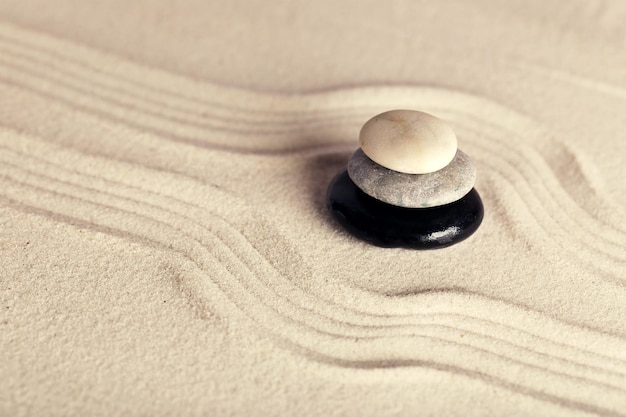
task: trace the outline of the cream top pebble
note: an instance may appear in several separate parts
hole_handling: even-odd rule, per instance
[[[376,163],[394,171],[411,174],[424,174],[434,172],[443,168],[451,162],[457,152],[457,138],[453,130],[439,118],[424,112],[409,110],[393,110],[378,115],[366,122],[362,128],[359,135],[360,145],[366,155]]]

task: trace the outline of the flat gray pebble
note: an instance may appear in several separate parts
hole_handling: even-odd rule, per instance
[[[348,164],[348,175],[352,180],[362,191],[376,199],[397,206],[411,208],[423,208],[439,206],[451,203],[458,200],[464,196],[473,188],[476,178],[476,169],[468,156],[459,149],[450,163],[438,171],[426,174],[407,174],[391,170],[380,165],[373,161],[359,148],[353,155]]]

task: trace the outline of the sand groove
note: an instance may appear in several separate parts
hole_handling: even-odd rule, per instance
[[[485,189],[487,216],[485,230],[505,229],[503,239],[548,266],[563,257],[562,274],[551,278],[550,286],[580,283],[616,296],[605,306],[590,304],[590,308],[613,310],[604,323],[617,323],[612,326],[590,326],[555,308],[549,315],[539,302],[518,303],[500,287],[494,293],[444,287],[426,291],[373,291],[337,277],[326,288],[313,263],[331,261],[308,258],[297,245],[298,233],[284,230],[280,210],[264,204],[262,197],[242,195],[220,178],[198,178],[165,164],[154,170],[138,158],[124,161],[103,155],[89,155],[53,138],[18,132],[19,123],[0,128],[0,203],[14,209],[135,242],[161,254],[193,266],[201,278],[185,277],[182,284],[206,309],[219,291],[247,320],[255,323],[277,343],[316,361],[349,369],[431,368],[480,380],[545,401],[583,411],[620,416],[626,408],[626,335],[618,323],[626,280],[626,219],[622,208],[613,211],[578,151],[530,118],[482,97],[424,86],[367,86],[291,95],[246,91],[194,80],[136,64],[91,48],[6,23],[0,23],[0,88],[50,100],[77,117],[94,117],[104,125],[121,126],[144,136],[134,139],[142,152],[164,143],[192,145],[193,153],[222,167],[249,163],[249,155],[294,167],[343,145],[354,145],[357,127],[372,114],[390,108],[419,108],[443,116],[454,126],[466,151],[476,160],[480,173],[478,188]],[[364,258],[363,263],[377,270],[372,250],[334,236],[335,230],[312,212],[301,215],[321,222],[312,239],[336,242],[337,249]],[[621,89],[548,71],[552,75],[623,98]],[[283,265],[267,256],[267,246],[292,250],[275,255],[290,259]],[[101,140],[122,146],[126,138],[112,135]],[[286,203],[299,200],[299,194],[283,189]],[[171,165],[181,161],[173,154]],[[571,185],[572,172],[579,182]],[[591,191],[594,201],[586,201]]]
[[[552,236],[560,236],[563,247],[568,247],[573,233],[581,243],[574,251],[593,251],[595,245],[608,241],[610,246],[595,250],[597,255],[608,260],[602,267],[608,273],[623,277],[625,256],[620,241],[623,237],[619,225],[624,223],[618,221],[616,226],[599,222],[596,216],[591,216],[581,210],[581,206],[574,204],[570,196],[564,193],[560,187],[553,186],[547,189],[545,185],[546,181],[557,181],[554,174],[547,165],[540,154],[529,146],[511,146],[506,139],[502,139],[504,132],[487,137],[477,137],[452,115],[451,121],[456,123],[456,128],[465,129],[460,131],[469,146],[480,146],[480,152],[474,153],[473,158],[501,164],[488,166],[495,172],[509,172],[507,180],[515,185],[515,189],[523,189],[522,197],[526,200],[526,206],[533,209],[534,219],[548,221],[542,225],[544,232]],[[174,136],[182,133],[187,135],[191,129],[200,130],[186,137],[191,143],[206,142],[200,139],[202,129],[209,131],[215,130],[211,135],[220,134],[220,142],[211,146],[221,148],[225,140],[223,136],[229,133],[238,137],[249,137],[249,131],[203,126],[191,126],[184,124],[179,126],[162,125],[157,135]],[[81,103],[99,114],[105,109],[118,106],[118,112],[102,113],[118,122],[126,118],[133,119],[157,116],[140,107],[129,107],[117,101],[105,102],[100,105]],[[519,131],[538,130],[535,125],[518,117],[515,121]],[[466,101],[477,102],[466,108],[476,108],[479,102],[482,109],[487,105],[483,100],[467,96]],[[563,216],[555,222],[541,213],[563,213],[570,214]],[[91,100],[94,95],[81,90],[71,90],[67,97],[78,93]],[[20,68],[18,84],[27,78],[24,68]],[[533,140],[545,146],[546,137],[541,136]],[[27,87],[40,91],[36,85],[39,78],[35,76],[34,83]],[[60,95],[56,98],[74,106],[69,99]],[[315,131],[316,125],[311,126],[300,126],[300,129]],[[277,136],[281,134],[280,128],[266,132]],[[524,180],[513,180],[510,174],[520,174]],[[430,95],[442,95],[436,91],[429,91]],[[598,239],[587,239],[589,234],[595,235]],[[530,199],[539,199],[535,205],[531,204]],[[53,95],[49,87],[40,87]],[[348,126],[350,120],[344,120],[343,125]],[[285,132],[296,136],[295,130]],[[501,114],[507,110],[501,108],[497,110]],[[126,121],[128,125],[136,126],[133,122]],[[55,83],[53,88],[58,89],[59,84]],[[150,119],[149,124],[158,122]],[[278,142],[275,136],[272,141]],[[332,129],[332,125],[324,127]],[[280,127],[281,123],[274,123]],[[534,188],[528,188],[532,184]]]
[[[311,353],[311,357],[323,356],[341,363],[348,360],[354,367],[361,363],[369,367],[375,362],[381,367],[434,363],[449,366],[458,373],[472,370],[454,360],[461,351],[464,358],[471,357],[482,375],[520,385],[532,391],[540,388],[556,398],[587,398],[594,405],[593,399],[623,396],[626,379],[626,358],[611,357],[574,345],[568,349],[560,349],[556,356],[552,347],[560,342],[547,336],[530,332],[531,343],[518,344],[519,335],[525,331],[508,325],[450,311],[434,314],[407,310],[403,316],[393,313],[374,316],[337,304],[297,287],[280,271],[273,268],[241,233],[232,213],[228,214],[215,205],[187,201],[176,196],[156,194],[141,184],[133,184],[133,175],[120,175],[125,171],[137,170],[118,162],[94,159],[49,147],[32,155],[21,149],[40,149],[32,139],[22,137],[18,146],[5,135],[2,147],[2,164],[3,198],[40,211],[52,206],[58,216],[77,218],[83,224],[92,224],[119,231],[120,236],[131,235],[190,260],[251,319],[258,322],[277,337]],[[252,209],[213,188],[205,198],[229,201],[228,206],[247,211]],[[116,164],[117,180],[87,173],[98,173],[101,164]],[[69,170],[53,161],[60,158],[59,153],[67,153],[78,165]],[[510,380],[498,370],[496,364],[518,368],[518,379]],[[185,181],[159,173],[144,173],[143,177],[158,181]],[[199,298],[205,297],[205,283],[196,283]],[[471,299],[470,304],[491,304],[486,300]],[[577,383],[585,386],[585,393],[574,390]],[[498,309],[509,310],[512,306],[500,305]],[[543,379],[551,380],[550,386],[542,384]],[[623,340],[615,340],[618,351]],[[388,340],[397,341],[391,349]],[[418,346],[421,354],[412,353]],[[454,293],[441,296],[458,297]],[[538,321],[534,330],[542,328]],[[594,337],[611,338],[598,334]],[[234,280],[223,281],[228,276]],[[208,218],[221,220],[203,221]]]

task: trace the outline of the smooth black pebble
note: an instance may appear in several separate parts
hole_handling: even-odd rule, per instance
[[[388,204],[375,199],[366,194],[358,188],[344,171],[333,179],[328,189],[328,204],[335,218],[354,236],[377,246],[384,247],[401,247],[417,249],[429,249],[446,247],[464,240],[476,231],[483,219],[483,204],[477,191],[473,189],[461,199],[446,205],[429,208],[404,208]]]

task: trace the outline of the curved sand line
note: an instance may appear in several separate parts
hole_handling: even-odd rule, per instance
[[[1,199],[8,207],[135,242],[189,264],[200,274],[183,278],[182,286],[206,312],[218,291],[248,320],[254,322],[277,343],[314,360],[338,367],[383,370],[398,367],[426,367],[473,378],[567,408],[608,415],[623,415],[626,362],[623,333],[584,325],[561,317],[564,313],[515,303],[512,298],[459,288],[412,291],[390,286],[375,291],[346,280],[331,289],[315,285],[323,281],[294,243],[297,237],[280,229],[281,215],[263,210],[234,190],[173,174],[133,155],[127,160],[88,156],[5,130],[0,131]],[[623,294],[625,229],[623,213],[604,209],[611,206],[582,155],[533,121],[487,99],[458,92],[419,86],[367,86],[291,96],[240,90],[187,79],[142,66],[79,45],[4,23],[0,25],[0,82],[13,91],[38,96],[108,124],[151,133],[135,142],[146,149],[171,142],[223,153],[243,162],[246,155],[269,156],[291,164],[331,150],[325,148],[354,144],[354,129],[372,114],[391,107],[414,107],[447,116],[481,168],[482,185],[493,187],[486,195],[492,209],[491,222],[511,227],[501,239],[525,243],[529,251],[549,264],[562,252],[581,270],[575,277],[601,280],[597,287]],[[338,250],[347,246],[327,228],[319,229],[313,237],[337,243]],[[568,272],[553,278],[567,283]],[[586,201],[590,190],[597,201]],[[573,171],[577,182],[568,179]]]
[[[6,192],[4,197],[37,210],[45,210],[42,202],[62,210],[57,215],[73,218],[86,225],[93,224],[118,231],[118,236],[133,235],[139,240],[151,242],[163,250],[176,252],[210,274],[211,269],[206,269],[216,255],[219,265],[229,265],[227,274],[235,276],[242,287],[233,293],[232,281],[224,288],[224,282],[213,282],[252,319],[257,321],[277,337],[320,355],[369,367],[378,362],[381,367],[406,366],[434,361],[427,352],[437,352],[439,359],[432,362],[436,368],[444,357],[451,361],[442,366],[451,369],[467,369],[453,361],[461,349],[464,357],[473,357],[481,364],[481,373],[496,381],[506,377],[493,368],[493,363],[509,364],[504,366],[520,366],[529,384],[522,384],[529,393],[542,384],[538,381],[543,378],[584,383],[587,390],[594,395],[600,395],[593,387],[600,389],[603,395],[620,395],[626,373],[625,368],[618,372],[613,371],[615,364],[601,367],[561,358],[516,345],[515,339],[502,338],[500,323],[495,334],[474,332],[465,328],[465,340],[460,343],[454,333],[464,328],[463,321],[474,319],[465,315],[441,317],[442,324],[429,323],[429,315],[422,321],[414,316],[411,325],[398,327],[380,324],[366,325],[346,322],[340,319],[347,311],[325,304],[326,314],[320,315],[319,309],[323,299],[316,297],[306,309],[294,302],[294,286],[281,295],[280,290],[290,280],[260,282],[258,277],[276,277],[276,271],[254,266],[268,262],[257,253],[248,262],[244,259],[252,254],[245,248],[251,242],[239,234],[239,228],[226,221],[224,230],[213,222],[198,229],[192,218],[182,214],[191,208],[179,199],[177,211],[170,197],[164,201],[162,196],[138,193],[137,187],[124,193],[131,193],[135,198],[117,196],[123,184],[86,175],[75,168],[71,173],[60,166],[16,152],[12,158],[31,159],[23,164],[4,161]],[[37,187],[37,200],[19,196],[33,194],[20,192],[25,187]],[[160,232],[157,236],[145,235],[152,228],[148,225],[156,221]],[[565,404],[572,402],[558,390],[555,397]],[[420,357],[411,359],[414,346],[422,346]],[[494,341],[504,342],[505,350],[493,350]],[[196,205],[194,210],[214,211],[214,207]],[[196,289],[195,293],[202,298],[208,296],[206,290]],[[537,340],[547,340],[545,350],[550,351],[551,340],[539,336]],[[38,171],[27,171],[21,166],[36,166]],[[305,292],[295,299],[302,301],[310,295]],[[144,197],[154,201],[144,208]],[[361,314],[352,309],[352,315],[365,319]],[[276,325],[284,322],[284,328],[277,332]],[[219,246],[209,243],[215,238],[219,239]],[[394,340],[394,348],[390,351],[389,340]],[[389,361],[389,356],[406,358]],[[15,178],[27,178],[30,184]],[[365,350],[359,355],[359,346]],[[476,298],[471,303],[476,308]],[[271,305],[262,300],[272,300]],[[351,353],[344,357],[343,351]],[[95,161],[86,161],[87,166]],[[267,321],[258,321],[263,316]],[[486,354],[487,363],[482,358]]]
[[[616,222],[617,226],[610,228],[608,232],[602,230],[596,231],[600,227],[595,216],[588,217],[591,221],[587,229],[587,233],[594,233],[602,239],[610,239],[617,229],[618,231],[623,222],[619,221]],[[617,253],[617,257],[613,261],[615,267],[609,270],[609,272],[622,271],[624,270],[623,261],[623,253],[618,241],[614,249],[614,253]],[[473,98],[468,96],[465,101],[476,101],[470,105],[465,108],[474,108],[478,107],[483,108],[487,106],[487,102],[484,100]],[[556,200],[550,192],[544,195],[545,201],[553,200],[562,202],[571,199],[567,198],[564,200]],[[520,159],[518,164],[512,163],[513,167],[517,166],[521,163],[528,163],[532,159]],[[506,120],[505,113],[510,113],[501,108],[499,111],[502,120]],[[494,143],[493,139],[490,144],[482,149],[489,151],[493,149]],[[494,153],[491,158],[495,160],[503,158],[502,154]],[[567,228],[568,233],[575,232],[573,233],[578,233],[578,227]],[[581,235],[580,240],[582,242],[588,243],[587,235]],[[526,196],[534,196],[538,189],[525,193]],[[523,149],[520,148],[516,149],[512,149],[511,155],[517,156],[517,152]],[[567,218],[565,220],[574,220],[579,218],[578,214]],[[528,126],[520,125],[520,130],[525,131],[529,130]],[[605,255],[606,247],[599,250],[600,255]],[[438,93],[442,95],[449,95],[452,93],[444,91]],[[158,132],[159,135],[164,135],[172,137],[170,133],[166,133]],[[217,145],[212,145],[211,147],[219,149],[223,149],[219,144]],[[457,93],[456,92],[454,100],[456,102],[460,101]],[[474,156],[477,160],[482,156],[478,152]],[[123,122],[114,116],[113,115],[113,120],[117,122]],[[585,249],[586,249],[588,245],[584,244],[579,247]],[[294,150],[293,145],[291,145],[286,148]],[[437,94],[437,91],[432,91],[431,89],[430,94]],[[586,222],[581,222],[582,227],[586,226]],[[245,137],[245,132],[240,132],[241,136]],[[507,171],[508,165],[505,165],[504,171]],[[537,184],[541,185],[542,181],[536,181]],[[72,106],[74,105],[66,101],[66,104]],[[137,126],[145,130],[146,130],[146,127]],[[225,133],[221,129],[218,133]],[[540,218],[543,216],[535,216],[535,218]],[[536,125],[531,127],[536,130]],[[566,242],[569,236],[565,236]],[[130,122],[129,125],[136,126]],[[204,144],[201,146],[205,147],[208,145]],[[468,139],[468,143],[473,144]],[[296,153],[299,149],[295,148]],[[558,192],[559,188],[554,189]],[[196,144],[196,141],[190,142]],[[110,115],[103,117],[111,117]],[[582,169],[577,171],[582,172]],[[152,128],[147,130],[153,130]],[[618,273],[617,276],[621,276]],[[317,146],[322,146],[318,144]]]

